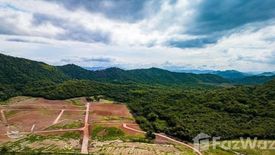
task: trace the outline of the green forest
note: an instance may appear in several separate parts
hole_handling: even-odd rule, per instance
[[[107,98],[120,102],[126,103],[130,109],[136,120],[144,130],[149,131],[162,132],[182,140],[192,141],[193,137],[202,132],[214,136],[219,136],[223,139],[233,139],[242,136],[257,137],[261,139],[275,139],[275,79],[271,77],[263,79],[262,77],[257,78],[260,82],[256,85],[244,85],[232,83],[231,79],[226,79],[216,75],[206,74],[175,73],[155,68],[143,70],[136,70],[126,71],[116,68],[112,68],[101,71],[89,71],[74,65],[58,66],[51,66],[41,62],[37,62],[24,59],[7,56],[0,54],[0,99],[5,100],[11,97],[19,95],[42,97],[49,99],[65,99],[83,96],[91,96],[102,95]]]

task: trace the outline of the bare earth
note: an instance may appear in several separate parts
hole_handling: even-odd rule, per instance
[[[118,140],[97,141],[97,139],[92,139],[92,129],[99,126],[103,128],[115,128],[123,132],[126,137],[144,137],[144,133],[140,128],[129,111],[126,105],[100,102],[96,103],[86,103],[84,98],[80,98],[71,100],[48,100],[41,98],[17,97],[10,100],[3,105],[0,105],[1,116],[0,119],[0,146],[4,143],[12,146],[13,142],[19,141],[20,146],[17,150],[27,147],[33,149],[41,149],[45,151],[61,150],[66,152],[76,152],[85,154],[90,153],[121,154],[132,154],[136,155],[141,154],[151,154],[200,154],[192,152],[192,147],[187,147],[181,144],[175,144],[172,140],[158,136],[154,144],[150,143],[136,142]],[[27,139],[30,135],[52,136],[49,139],[45,138],[35,140]],[[59,137],[69,132],[74,132],[73,137],[62,139]],[[22,137],[18,139],[10,138],[10,134],[15,132],[18,136]]]

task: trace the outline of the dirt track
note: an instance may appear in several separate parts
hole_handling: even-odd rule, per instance
[[[154,133],[155,135],[166,139],[171,141],[185,146],[191,149],[197,153],[199,155],[203,155],[200,151],[193,147],[187,144],[176,140],[166,136],[158,133]],[[129,127],[124,123],[123,122],[123,127],[130,130],[141,133],[146,133],[146,132],[139,130]]]
[[[1,110],[1,114],[2,120],[4,124],[7,124],[7,120],[5,116],[4,110]]]
[[[91,123],[98,124],[105,126],[113,126],[122,129],[126,133],[133,135],[140,133],[143,135],[145,132],[140,130],[138,125],[135,122],[132,116],[129,112],[127,106],[122,104],[109,104],[95,103],[91,104],[86,102],[86,109],[82,109],[85,107],[78,107],[71,105],[65,105],[60,101],[53,103],[56,104],[61,104],[59,105],[53,105],[50,101],[42,100],[38,100],[42,102],[37,106],[23,102],[27,105],[17,104],[10,106],[1,106],[1,116],[1,120],[0,125],[8,124],[17,125],[23,125],[21,132],[23,134],[27,134],[31,133],[38,134],[44,134],[59,133],[73,131],[78,131],[83,133],[83,137],[81,149],[81,153],[85,154],[89,153],[90,126]],[[64,121],[69,120],[83,120],[84,111],[85,113],[84,122],[84,126],[82,127],[64,129],[44,130],[52,125],[59,124]],[[158,134],[156,133],[157,137],[161,137],[163,139],[183,145],[195,151],[198,155],[202,155],[198,150],[187,144],[173,139],[164,135]],[[0,130],[0,136],[5,134],[6,132]],[[4,137],[2,137],[2,140],[5,140]],[[51,108],[47,107],[51,106]]]
[[[56,119],[54,120],[53,125],[58,123],[58,122],[60,118],[64,112],[64,109],[62,109],[60,113]]]
[[[85,124],[83,130],[83,139],[82,144],[81,153],[86,154],[88,154],[88,149],[89,133],[89,111],[90,103],[87,103],[86,106],[86,111],[85,120]]]

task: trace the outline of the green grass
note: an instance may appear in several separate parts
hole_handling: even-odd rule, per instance
[[[0,105],[7,105],[19,102],[29,99],[33,98],[32,97],[24,96],[18,96],[10,98],[9,99],[4,101],[0,101]],[[33,99],[35,99],[34,97]]]
[[[48,127],[47,130],[64,129],[74,129],[79,128],[83,126],[83,122],[79,120],[75,120],[75,121],[65,124],[58,124]]]
[[[48,152],[55,152],[53,154],[61,153],[64,154],[63,152],[67,153],[68,152],[77,153],[79,152],[79,148],[71,148],[69,149],[65,147],[61,147],[57,145],[53,144],[45,145],[35,148],[30,148],[29,145],[36,143],[43,143],[44,140],[51,140],[54,142],[62,141],[66,142],[70,140],[80,140],[81,136],[81,133],[76,131],[70,131],[72,132],[67,132],[61,135],[49,135],[45,136],[39,135],[28,135],[24,138],[20,139],[16,141],[4,143],[4,144],[0,146],[0,155],[5,154],[19,154],[20,151],[20,154],[39,154],[43,152],[47,152],[49,154]]]
[[[120,129],[113,127],[108,127],[96,126],[91,130],[92,134],[91,132],[92,139],[105,140],[111,140],[120,139],[124,137],[125,136],[124,132]]]
[[[91,131],[91,133],[92,139],[96,139],[100,141],[104,141],[120,139],[121,140],[129,142],[139,142],[147,143],[151,142],[147,139],[146,139],[144,135],[129,135],[124,133],[121,129],[114,127],[105,127],[97,125]]]
[[[71,103],[76,106],[84,107],[85,105],[81,100],[80,98],[75,98],[71,99],[65,100],[70,103]]]
[[[5,111],[5,115],[7,119],[8,118],[18,113],[20,111],[12,110],[8,110],[10,111]]]
[[[71,132],[67,132],[60,136],[59,137],[64,140],[73,139],[80,139],[81,137],[81,133],[77,131],[69,131]]]

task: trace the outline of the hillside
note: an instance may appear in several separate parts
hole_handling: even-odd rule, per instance
[[[0,83],[3,84],[25,84],[29,82],[41,80],[49,80],[55,82],[61,82],[70,78],[61,72],[55,67],[44,63],[21,58],[18,58],[0,54]]]
[[[212,74],[203,74],[183,73],[173,72],[157,68],[142,69],[128,70],[124,70],[117,68],[109,68],[102,70],[93,71],[87,70],[79,66],[72,64],[61,66],[53,66],[40,62],[19,58],[4,55],[0,53],[0,81],[2,85],[5,84],[19,85],[25,84],[31,82],[38,81],[59,83],[68,80],[91,80],[100,82],[119,83],[135,83],[148,84],[171,85],[188,85],[211,84],[220,84],[224,83],[241,84],[261,84],[266,82],[274,78],[275,76],[247,76],[240,72],[236,71],[218,71]]]
[[[202,132],[215,136],[220,136],[224,139],[232,139],[242,136],[251,136],[266,139],[270,139],[274,138],[275,115],[274,96],[275,79],[262,85],[252,86],[216,87],[210,89],[205,87],[193,87],[197,84],[202,83],[224,82],[224,79],[218,76],[209,74],[198,74],[176,73],[155,68],[132,70],[127,71],[117,68],[110,68],[99,71],[89,71],[75,65],[68,65],[56,67],[47,65],[43,63],[5,56],[1,56],[1,64],[3,69],[6,74],[1,74],[1,82],[0,89],[1,99],[7,99],[13,96],[20,95],[43,97],[49,99],[65,99],[83,96],[91,96],[102,95],[107,98],[119,102],[127,103],[137,121],[142,129],[165,133],[183,140],[191,141],[193,137]],[[8,76],[14,75],[23,78],[23,80],[13,82],[21,85],[14,85],[12,80],[6,80]],[[192,87],[185,87],[185,84],[191,84]]]
[[[209,74],[200,74],[200,75],[188,73],[177,73],[164,70],[156,68],[142,69],[128,70],[124,70],[117,68],[110,68],[103,70],[93,71],[89,71],[75,65],[66,65],[58,67],[64,74],[74,79],[85,79],[98,81],[105,82],[131,82],[147,84],[162,84],[166,85],[171,84],[175,85],[176,84],[190,84],[211,83],[216,84],[229,82],[229,81],[218,76]]]
[[[245,84],[249,85],[262,84],[267,82],[275,78],[275,75],[271,76],[256,75],[254,76],[248,76],[243,78],[231,80],[235,83],[238,84]]]
[[[119,83],[131,82],[147,84],[188,84],[211,83],[215,84],[220,83],[225,83],[229,81],[218,76],[209,74],[202,74],[200,75],[184,73],[176,73],[156,68],[145,69],[129,70],[124,70],[117,68],[109,68],[104,70],[94,71],[90,71],[82,68],[78,66],[72,64],[61,66],[53,66],[40,62],[33,61],[25,59],[8,56],[1,54],[0,57],[1,66],[0,79],[1,84],[25,84],[29,82],[46,80],[54,82],[61,82],[67,80],[71,80],[75,79],[82,80],[90,80],[104,82],[121,82]]]
[[[215,71],[211,73],[217,75],[218,75],[224,78],[229,79],[240,79],[248,76],[250,76],[246,74],[235,70],[228,70],[224,71]]]

